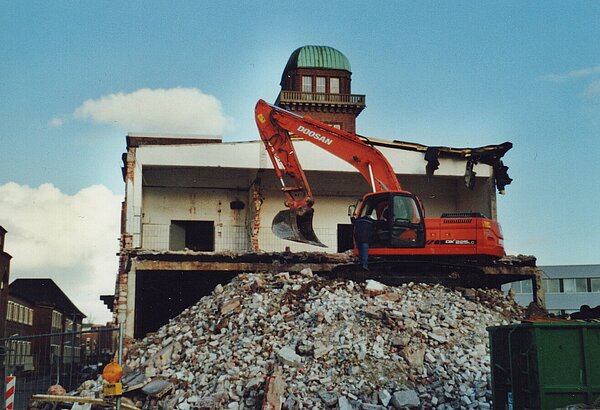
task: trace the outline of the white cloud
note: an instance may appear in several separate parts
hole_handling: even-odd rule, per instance
[[[116,125],[128,131],[137,131],[192,134],[222,134],[223,131],[231,128],[231,120],[224,115],[220,101],[212,95],[204,94],[201,90],[193,88],[152,89],[144,88],[128,94],[120,93],[107,95],[95,100],[89,99],[74,111],[74,117],[81,120],[89,120],[99,123]]]
[[[562,81],[576,78],[580,78],[592,76],[600,73],[600,65],[592,67],[588,67],[570,71],[565,73],[559,74],[551,74],[545,75],[540,77],[540,79],[550,81]]]
[[[596,80],[594,81],[588,85],[584,91],[584,95],[588,97],[593,97],[599,95],[600,95],[600,80]]]
[[[11,281],[18,278],[52,278],[83,313],[101,323],[111,319],[112,315],[99,299],[99,294],[113,294],[118,266],[117,256],[121,197],[112,193],[109,189],[101,185],[86,187],[74,195],[67,195],[51,184],[44,184],[34,188],[14,183],[0,184],[0,224],[8,231],[5,244],[5,251],[12,255],[11,266]]]
[[[49,125],[52,127],[60,127],[63,125],[64,121],[62,118],[58,117],[54,117],[49,121]]]

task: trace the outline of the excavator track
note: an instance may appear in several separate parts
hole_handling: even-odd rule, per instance
[[[328,276],[332,278],[341,278],[359,281],[371,279],[390,285],[397,285],[410,282],[427,283],[436,283],[451,287],[492,288],[500,288],[502,284],[522,280],[533,280],[535,286],[541,273],[535,265],[535,258],[527,256],[515,256],[495,260],[481,261],[457,258],[447,259],[398,259],[392,260],[380,258],[373,258],[369,263],[369,269],[364,269],[361,265],[353,263],[347,264],[341,264],[334,267]]]

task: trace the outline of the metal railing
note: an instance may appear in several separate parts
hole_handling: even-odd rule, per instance
[[[26,409],[33,394],[46,394],[50,386],[60,384],[67,392],[77,388],[83,381],[97,378],[102,371],[103,366],[114,358],[118,343],[117,337],[119,332],[119,328],[104,327],[90,330],[22,336],[15,335],[8,338],[0,339],[0,378],[2,386],[0,399],[1,409],[5,408],[5,381],[7,376],[12,375],[16,378],[14,409]]]
[[[214,240],[215,248],[214,252],[222,252],[226,251],[237,252],[244,252],[250,250],[250,236],[249,229],[245,227],[233,226],[220,228],[215,234]],[[310,251],[316,249],[309,245],[300,244],[281,239],[275,236],[271,231],[271,226],[261,226],[259,236],[259,245],[261,250],[270,252],[277,251],[281,251],[289,247],[293,252]],[[169,225],[151,224],[143,224],[143,237],[142,248],[146,250],[163,251],[169,250]],[[337,252],[338,230],[329,228],[315,228],[314,231],[317,236],[328,248],[320,249],[324,252]]]
[[[248,228],[244,226],[227,226],[215,228],[214,241],[214,252],[228,251],[241,252],[250,250],[250,236]],[[170,225],[166,224],[142,224],[142,248],[146,250],[163,251],[169,250],[170,238]]]
[[[326,103],[347,104],[361,106],[365,106],[365,95],[345,94],[318,93],[314,92],[287,91],[281,91],[277,101],[282,103],[289,102],[297,102]]]

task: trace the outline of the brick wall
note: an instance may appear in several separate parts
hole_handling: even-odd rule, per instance
[[[332,125],[339,124],[341,129],[352,133],[356,132],[356,114],[353,112],[334,112],[320,111],[298,110],[294,110],[299,114],[310,117],[316,120]]]

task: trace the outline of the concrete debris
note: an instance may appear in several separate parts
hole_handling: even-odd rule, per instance
[[[418,394],[413,390],[402,390],[394,393],[391,399],[391,402],[394,408],[394,409],[415,408],[420,406],[420,400]],[[461,399],[465,398],[464,395]]]
[[[142,392],[149,396],[162,397],[168,392],[173,389],[173,384],[166,380],[159,379],[155,379],[150,382],[142,387]]]
[[[199,401],[206,400],[213,408],[262,409],[351,408],[372,408],[381,409],[423,407],[444,409],[486,407],[491,401],[487,326],[507,324],[522,318],[523,311],[515,302],[495,290],[459,289],[454,290],[438,285],[410,284],[394,287],[372,281],[362,284],[349,281],[329,281],[313,275],[308,268],[298,276],[283,272],[277,275],[243,274],[184,311],[157,332],[148,336],[129,349],[128,366],[170,381],[175,387],[161,400],[148,396],[141,398],[144,408],[164,407],[164,402],[173,396],[179,397],[176,408],[199,408]],[[170,362],[164,358],[167,347],[172,347]]]
[[[375,296],[380,295],[386,293],[386,286],[374,280],[366,280],[365,291],[365,292],[371,296]]]
[[[391,395],[387,390],[383,389],[384,390],[379,391],[378,396],[380,401],[383,406],[387,406],[391,400],[392,396]]]
[[[489,356],[487,326],[503,325],[518,321],[523,317],[523,308],[497,290],[450,289],[443,286],[411,283],[398,286],[385,286],[371,280],[368,284],[326,280],[306,269],[300,274],[240,274],[229,284],[219,287],[158,330],[128,348],[127,365],[137,376],[131,378],[137,382],[163,381],[156,388],[160,394],[146,394],[139,388],[126,394],[142,409],[377,409],[425,408],[446,409],[469,408],[488,408],[491,403]]]
[[[55,384],[55,385],[50,386],[47,391],[48,395],[54,395],[61,396],[66,394],[66,392],[64,388],[60,385],[59,384]]]
[[[299,367],[302,362],[302,357],[298,355],[292,347],[288,346],[285,346],[277,351],[277,356],[282,364],[291,367]]]

